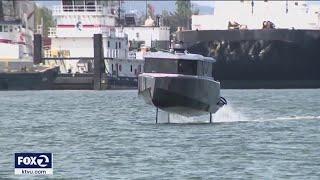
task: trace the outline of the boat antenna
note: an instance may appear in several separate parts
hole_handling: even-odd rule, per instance
[[[254,13],[254,9],[253,11],[254,5],[254,0],[252,0],[251,4],[252,8],[252,15]]]
[[[145,16],[147,20],[148,18],[148,5],[147,0],[146,1],[146,5],[145,3],[146,12],[145,10],[146,16]]]
[[[119,5],[118,16],[120,22],[121,12],[121,1],[119,0]]]
[[[288,0],[286,0],[286,13],[288,13]]]
[[[3,8],[3,3],[4,2],[0,1],[0,21],[3,21],[4,17]]]

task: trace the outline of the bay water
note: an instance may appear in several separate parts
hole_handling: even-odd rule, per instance
[[[222,90],[222,94],[228,101],[228,105],[219,110],[213,117],[214,123],[209,124],[209,115],[193,118],[173,116],[169,125],[166,121],[155,124],[155,108],[144,103],[135,90],[99,91],[0,91],[0,178],[18,179],[23,178],[82,179],[320,179],[320,89],[280,90],[262,90]],[[53,176],[23,176],[14,175],[14,153],[20,152],[48,152],[53,153]]]

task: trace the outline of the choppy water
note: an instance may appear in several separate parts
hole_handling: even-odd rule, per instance
[[[225,178],[242,179],[320,179],[320,90],[223,90],[222,94],[228,99],[229,105],[218,112],[214,117],[215,124],[193,123],[188,119],[178,117],[172,120],[176,124],[155,124],[155,109],[147,105],[137,97],[137,91],[36,91],[14,92],[0,92],[0,178],[25,178],[25,176],[14,176],[14,153],[21,152],[53,152],[54,175],[48,177],[55,178],[111,179],[115,178],[132,179],[221,179]],[[193,120],[197,122],[208,122],[208,115]]]

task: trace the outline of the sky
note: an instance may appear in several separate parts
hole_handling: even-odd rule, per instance
[[[214,7],[214,1],[192,1],[192,3],[202,6],[207,6]]]

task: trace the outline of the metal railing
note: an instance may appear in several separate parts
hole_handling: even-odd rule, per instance
[[[85,36],[83,37],[91,36],[93,34],[101,33],[105,36],[109,37],[126,38],[129,36],[127,34],[123,32],[119,32],[117,31],[115,32],[110,30],[110,28],[102,27],[96,27],[94,28],[87,29],[86,33],[81,35]],[[48,32],[48,36],[52,38],[53,37],[58,37],[57,30],[57,28],[55,27],[50,27]],[[69,32],[72,34],[67,34],[67,36],[64,32],[64,35],[61,36],[65,37],[66,36],[71,37],[76,34],[71,33],[73,32]],[[79,36],[79,33],[77,31],[76,35],[78,36]],[[61,33],[59,36],[60,37]]]
[[[53,15],[59,15],[69,13],[77,12],[77,13],[81,12],[88,13],[93,14],[91,13],[100,14],[108,14],[112,15],[112,11],[110,7],[108,7],[101,5],[61,5],[57,6],[53,6],[53,7],[52,11]]]
[[[48,49],[50,50],[44,50],[44,58],[48,60],[49,59],[70,59],[74,60],[81,59],[89,59],[94,57],[70,57],[70,51],[68,50],[54,50]],[[126,56],[125,51],[118,49],[107,49],[104,58],[125,58]]]
[[[117,31],[113,31],[108,28],[109,29],[103,29],[102,32],[103,34],[109,37],[114,37],[123,38],[127,38],[128,36],[126,33]]]

